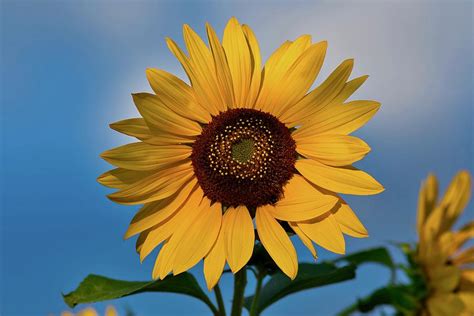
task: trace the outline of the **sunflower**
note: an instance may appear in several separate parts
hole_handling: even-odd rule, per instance
[[[471,178],[468,172],[462,171],[455,176],[441,201],[437,202],[438,186],[435,176],[430,175],[420,189],[418,213],[418,228],[419,242],[415,260],[420,267],[426,283],[427,294],[422,305],[421,315],[439,316],[474,315],[474,247],[461,249],[464,244],[474,237],[474,221],[471,221],[458,230],[452,229],[457,219],[463,212],[470,198],[471,188]]]
[[[80,311],[75,314],[71,312],[67,311],[61,313],[61,316],[97,316],[99,315],[96,310],[92,307],[88,307]],[[118,314],[116,310],[113,306],[107,306],[104,316],[117,316]]]
[[[375,195],[385,190],[373,177],[351,166],[371,150],[365,142],[349,134],[361,127],[378,111],[380,104],[374,101],[345,101],[366,81],[367,75],[348,81],[353,65],[353,59],[344,60],[315,90],[309,91],[322,66],[328,42],[312,43],[310,35],[304,35],[293,41],[286,41],[270,56],[263,68],[258,41],[250,28],[232,17],[225,28],[222,43],[211,26],[206,24],[208,46],[187,24],[182,28],[188,55],[170,38],[166,43],[186,72],[191,85],[163,70],[147,69],[146,74],[154,94],[144,93],[133,94],[133,100],[142,118],[133,118],[111,124],[112,129],[140,140],[105,152],[100,156],[117,168],[100,175],[99,182],[118,191],[109,195],[111,200],[124,205],[144,204],[132,220],[124,238],[139,234],[137,248],[141,261],[161,244],[152,274],[153,278],[163,279],[171,272],[176,275],[189,269],[204,258],[204,273],[209,290],[217,283],[227,262],[233,274],[242,269],[251,257],[257,237],[281,270],[292,279],[297,275],[298,264],[296,252],[286,230],[292,230],[316,258],[313,242],[339,255],[345,252],[344,234],[356,237],[367,237],[367,232],[348,204],[336,194]],[[258,235],[254,233],[254,222]]]

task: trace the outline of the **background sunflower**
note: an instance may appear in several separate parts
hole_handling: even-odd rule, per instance
[[[443,196],[439,196],[437,179],[434,175],[430,175],[423,185],[420,191],[418,213],[418,231],[419,239],[417,251],[413,255],[414,262],[419,266],[424,278],[426,289],[426,296],[422,303],[423,315],[439,316],[448,315],[470,315],[474,313],[474,278],[473,274],[474,254],[474,249],[470,242],[474,237],[474,219],[462,224],[458,229],[457,221],[463,212],[470,199],[472,190],[472,179],[468,172],[462,170],[453,179]]]

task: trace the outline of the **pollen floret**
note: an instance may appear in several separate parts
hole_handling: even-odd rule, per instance
[[[296,146],[287,127],[270,114],[251,109],[233,109],[217,115],[203,131],[194,144],[192,157],[194,169],[199,182],[205,193],[211,200],[220,202],[229,206],[245,205],[254,207],[267,204],[275,203],[282,195],[282,187],[292,176],[296,159]]]
[[[271,132],[263,122],[262,119],[250,117],[244,120],[240,119],[233,125],[229,125],[225,127],[224,132],[215,136],[215,140],[210,147],[209,160],[210,168],[214,171],[218,172],[221,176],[232,175],[239,179],[247,179],[254,180],[257,178],[263,178],[268,169],[268,161],[272,161],[269,155],[273,154],[274,142],[272,139]]]

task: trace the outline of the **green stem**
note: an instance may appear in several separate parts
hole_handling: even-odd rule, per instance
[[[214,288],[215,295],[218,306],[219,314],[220,316],[224,316],[226,315],[225,306],[223,300],[222,294],[220,288],[218,284],[216,284],[216,285]]]
[[[243,305],[244,301],[244,293],[247,281],[246,274],[246,267],[244,267],[238,272],[234,275],[234,293],[232,305],[231,316],[241,316],[242,314]]]
[[[259,314],[258,311],[258,302],[263,281],[265,275],[264,273],[260,273],[256,276],[257,278],[257,280],[255,292],[252,302],[250,310],[250,316],[256,316]]]
[[[213,315],[216,316],[220,316],[218,309],[216,308],[212,302],[208,299],[208,300],[209,301],[204,303],[211,309]]]

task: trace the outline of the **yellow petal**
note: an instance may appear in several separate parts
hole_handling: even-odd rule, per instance
[[[238,272],[249,260],[253,251],[255,237],[253,223],[249,213],[245,206],[238,206],[237,208],[229,207],[224,214],[223,218],[222,227],[224,231],[224,241],[226,257],[228,263],[233,273]]]
[[[313,241],[317,244],[326,249],[335,253],[341,254],[345,254],[345,243],[343,235],[337,222],[333,214],[329,213],[330,214],[325,215],[320,218],[308,221],[300,222],[297,223],[300,229]]]
[[[136,241],[136,252],[139,253],[140,253],[141,249],[142,249],[143,245],[147,238],[149,233],[150,233],[151,229],[149,229],[139,234],[139,235]]]
[[[210,89],[207,79],[188,57],[184,53],[172,39],[168,38],[166,40],[169,49],[181,63],[186,73],[190,80],[197,99],[200,104],[203,107],[213,115],[218,115],[220,110],[220,97],[216,94],[215,89]]]
[[[366,195],[376,194],[384,191],[383,186],[367,173],[352,167],[333,167],[327,166],[310,159],[300,159],[296,161],[295,167],[304,177],[316,185],[331,191],[345,194]]]
[[[446,209],[442,227],[441,226],[441,230],[444,231],[449,230],[464,210],[466,206],[470,199],[471,193],[471,177],[467,171],[460,171],[455,177],[452,181],[440,204],[441,208]]]
[[[317,253],[311,240],[298,226],[299,225],[295,222],[289,222],[288,221],[289,225],[300,239],[302,242],[308,249],[311,253],[314,258],[317,259]]]
[[[439,294],[429,297],[427,301],[427,305],[430,316],[456,316],[461,315],[461,313],[464,309],[464,305],[460,299],[456,295],[451,293],[447,294]]]
[[[430,267],[428,269],[429,283],[430,287],[438,291],[447,292],[453,291],[458,285],[460,280],[460,269],[454,266],[436,265],[438,266]]]
[[[342,104],[366,81],[369,76],[368,75],[364,75],[364,76],[359,77],[346,82],[343,88],[339,93],[331,102],[331,104]]]
[[[88,307],[82,310],[77,313],[77,316],[98,316],[98,314],[95,309],[91,307]]]
[[[363,126],[366,122],[370,120],[380,107],[380,103],[373,101],[353,101],[343,105],[327,107],[310,118],[303,126],[291,134],[296,141],[302,141],[302,138],[323,134],[340,134],[347,135]]]
[[[182,145],[176,145],[158,146],[147,144],[143,142],[138,142],[125,145],[106,151],[101,154],[101,157],[108,162],[118,167],[131,170],[144,171],[156,169],[163,165],[178,162],[187,158],[191,155],[192,150],[190,146]]]
[[[209,253],[204,260],[204,274],[208,290],[211,290],[218,283],[223,271],[225,264],[225,259],[224,238],[223,229],[221,229],[217,238]]]
[[[225,111],[227,107],[223,98],[218,89],[216,89],[218,80],[217,79],[212,53],[202,40],[192,28],[185,24],[183,27],[183,36],[190,58],[194,70],[198,75],[200,82],[200,86],[208,90],[207,92],[212,98],[212,102],[214,102],[214,106],[220,111]]]
[[[311,219],[330,211],[338,201],[338,199],[332,195],[324,194],[313,185],[300,176],[295,174],[291,180],[284,186],[284,198],[276,203],[275,207],[272,206],[268,207],[267,211],[280,220],[291,221],[299,221]]]
[[[461,227],[461,228],[458,232],[461,234],[465,234],[470,238],[474,238],[474,220],[472,220],[470,221]]]
[[[461,291],[457,293],[458,298],[463,302],[465,308],[465,312],[466,311],[472,314],[473,312],[474,314],[474,292],[472,291]],[[465,314],[468,315],[468,313]]]
[[[357,137],[342,135],[321,135],[310,138],[307,138],[297,141],[297,152],[308,158],[314,159],[327,165],[336,166],[344,166],[349,165],[364,158],[370,150],[370,147],[363,141]]]
[[[249,45],[252,58],[252,66],[253,70],[250,88],[248,93],[246,102],[245,107],[249,108],[253,108],[259,92],[260,91],[261,77],[261,61],[260,50],[258,42],[255,35],[249,26],[245,25],[242,25],[242,29],[245,35]]]
[[[462,271],[461,272],[461,276],[460,283],[459,287],[460,291],[469,291],[474,292],[474,269],[466,269]]]
[[[184,217],[180,212],[176,212],[176,213],[166,219],[153,227],[149,229],[151,230],[144,236],[144,240],[140,245],[139,249],[137,248],[140,258],[140,262],[143,262],[150,253],[163,242],[169,238],[176,231],[180,224],[180,219]]]
[[[143,118],[131,118],[133,119],[128,119],[115,122],[109,125],[112,129],[124,134],[137,138],[141,140],[145,140],[150,138],[153,136],[150,131]]]
[[[114,307],[109,305],[109,306],[106,307],[105,316],[118,316],[118,314],[115,308]]]
[[[448,232],[444,233],[441,237],[441,239],[444,235],[449,234],[452,238],[449,239],[449,241],[446,241],[447,247],[447,251],[448,255],[452,255],[457,251],[469,240],[473,238],[474,238],[474,221],[471,221],[462,227],[459,231],[453,232]]]
[[[194,178],[186,184],[175,194],[165,199],[145,204],[134,217],[131,222],[124,237],[126,239],[130,238],[130,237],[142,232],[147,229],[160,223],[176,212],[190,197],[192,191],[195,191],[197,184],[196,178]]]
[[[172,236],[165,240],[156,260],[152,274],[153,279],[163,279],[173,270],[175,263],[175,259],[178,247],[180,246],[180,242],[182,237],[199,215],[200,211],[202,208],[202,195],[200,195],[200,199],[193,199],[193,201],[188,202],[188,207],[184,207],[177,215],[181,216],[179,223],[175,229]]]
[[[122,189],[134,183],[135,183],[151,174],[149,171],[140,171],[130,170],[119,168],[114,169],[104,173],[97,178],[98,182],[103,185],[111,188]]]
[[[158,133],[163,131],[180,136],[195,136],[200,135],[202,128],[198,123],[181,116],[172,111],[164,104],[163,99],[158,96],[146,93],[139,93],[137,94],[133,94],[133,99],[138,110],[145,120],[150,129]]]
[[[270,57],[266,63],[263,72],[263,80],[261,90],[255,105],[257,109],[267,112],[271,112],[272,108],[272,93],[281,87],[281,81],[287,72],[294,63],[311,44],[311,37],[308,35],[301,36],[293,42],[288,41],[281,45]]]
[[[436,242],[436,247],[439,253],[439,256],[444,258],[440,261],[442,262],[446,262],[452,253],[457,250],[457,249],[453,251],[451,249],[452,245],[455,241],[455,235],[451,232],[446,232],[440,236]],[[418,253],[421,254],[423,248],[427,248],[423,245],[423,241],[419,241]]]
[[[295,126],[299,124],[310,116],[326,107],[342,90],[353,68],[353,60],[349,59],[340,64],[329,76],[324,82],[294,105],[286,109],[279,118],[284,123],[291,127]]]
[[[110,124],[111,128],[119,132],[136,138],[148,144],[155,145],[183,144],[188,144],[194,142],[194,137],[188,137],[171,134],[166,131],[160,131],[157,133],[153,134],[150,130],[148,126],[143,118],[135,118],[120,121]]]
[[[184,136],[179,136],[169,133],[165,131],[161,131],[160,130],[159,135],[154,134],[152,138],[144,140],[144,142],[154,145],[160,145],[185,144],[189,146],[195,141],[195,137],[192,137],[188,138]]]
[[[226,54],[213,28],[206,22],[206,28],[209,42],[216,67],[216,71],[218,86],[224,99],[225,104],[230,108],[234,108],[235,106],[234,88],[233,85],[232,78],[227,59]]]
[[[427,240],[432,240],[444,232],[450,229],[460,214],[461,214],[470,198],[471,184],[471,180],[467,171],[461,171],[455,176],[439,204],[427,217],[426,222],[423,228],[423,238]]]
[[[322,66],[327,48],[327,42],[323,41],[313,45],[304,51],[301,55],[288,70],[282,79],[277,90],[274,91],[272,97],[272,112],[275,116],[279,117],[286,109],[295,105],[295,103],[302,99],[312,85]]]
[[[166,198],[172,195],[194,176],[193,168],[190,161],[185,161],[187,162],[157,172],[139,181],[132,184],[121,190],[107,196],[115,202],[126,205],[131,205],[142,204]]]
[[[251,82],[253,67],[252,69],[250,49],[241,26],[236,18],[232,17],[229,21],[224,31],[223,40],[223,45],[231,73],[234,90],[235,100],[237,107],[244,107],[247,103],[247,95],[249,91]]]
[[[216,241],[218,235],[221,227],[222,217],[222,207],[220,203],[214,203],[212,206],[210,200],[204,197],[203,205],[199,212],[199,214],[188,228],[182,235],[176,250],[174,267],[173,268],[173,274],[176,275],[185,271],[191,268],[195,265],[208,254],[211,248]]]
[[[418,202],[417,223],[417,229],[421,239],[421,232],[426,219],[431,213],[435,206],[438,193],[438,183],[436,177],[431,173],[426,180],[422,184],[420,190]]]
[[[198,188],[192,192],[189,197],[177,212],[176,212],[151,228],[140,250],[140,260],[142,261],[161,243],[172,235],[182,231],[183,226],[189,226],[197,215],[201,207],[200,205],[203,197],[202,189]],[[174,238],[172,246],[176,248],[176,238]]]
[[[146,70],[147,78],[154,92],[163,99],[163,104],[176,113],[191,120],[197,121],[203,123],[207,123],[212,120],[210,113],[196,101],[192,88],[183,81],[175,76],[163,70],[150,68]]]
[[[425,242],[420,241],[418,247],[418,261],[423,265],[431,267],[436,266],[440,263],[446,262],[448,258],[447,259],[446,253],[443,252],[442,245],[437,241],[432,240],[432,241],[424,243]]]
[[[256,226],[260,240],[269,254],[281,270],[292,280],[296,277],[298,269],[298,263],[296,251],[290,239],[285,231],[281,226],[274,218],[268,210],[269,206],[263,206],[256,209]]]
[[[452,262],[454,265],[461,265],[474,263],[474,247],[471,247],[464,250],[457,254],[456,255],[453,259]]]
[[[368,233],[366,229],[355,214],[350,207],[344,200],[340,199],[340,203],[338,208],[334,212],[334,217],[338,223],[341,230],[344,234],[354,237],[359,238],[363,238],[368,237]]]
[[[441,228],[445,209],[441,208],[440,206],[436,206],[427,218],[425,224],[423,225],[422,232],[420,238],[420,247],[425,244],[429,245],[439,236],[441,232]]]
[[[172,271],[174,259],[174,253],[170,246],[170,240],[168,239],[164,241],[164,242],[162,247],[159,252],[154,265],[152,272],[152,279],[163,279]]]

